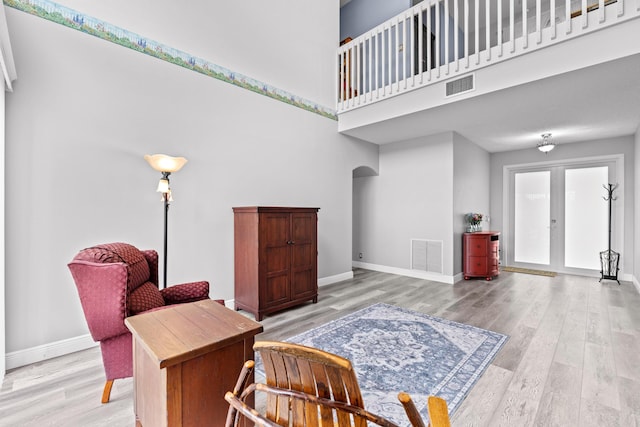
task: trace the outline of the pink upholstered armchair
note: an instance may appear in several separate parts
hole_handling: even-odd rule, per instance
[[[92,338],[100,343],[106,378],[106,382],[102,398],[102,404],[109,401],[113,380],[132,376],[132,336],[123,321],[126,317],[173,304],[196,301],[209,298],[209,283],[205,281],[175,285],[162,290],[158,290],[158,253],[154,250],[139,250],[134,246],[124,243],[109,243],[81,250],[68,265],[77,287],[81,303]]]

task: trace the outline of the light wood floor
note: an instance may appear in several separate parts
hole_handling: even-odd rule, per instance
[[[507,334],[510,339],[459,408],[453,419],[453,426],[640,426],[640,296],[631,283],[606,281],[599,283],[597,279],[565,275],[553,278],[505,272],[492,281],[470,280],[451,285],[357,269],[354,279],[320,288],[320,301],[266,317],[263,322],[265,331],[257,339],[283,339],[377,302],[392,304]],[[99,350],[94,348],[9,371],[0,392],[0,426],[133,426],[132,379],[116,380],[109,405],[99,404],[104,380]]]

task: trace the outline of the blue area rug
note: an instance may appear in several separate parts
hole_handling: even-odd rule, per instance
[[[464,398],[488,366],[507,339],[505,335],[413,311],[385,304],[376,304],[288,339],[286,341],[317,348],[345,357],[351,361],[357,374],[366,408],[370,411],[381,415],[400,425],[409,425],[404,410],[396,398],[399,391],[409,392],[425,420],[427,420],[426,400],[428,395],[436,395],[446,399],[450,415],[454,413]]]

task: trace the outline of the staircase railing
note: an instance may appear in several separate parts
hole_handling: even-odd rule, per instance
[[[457,76],[461,76],[483,67],[627,20],[640,16],[640,0],[535,0],[534,8],[528,0],[509,0],[506,9],[501,0],[425,0],[355,39],[348,39],[338,48],[338,109],[339,113]]]

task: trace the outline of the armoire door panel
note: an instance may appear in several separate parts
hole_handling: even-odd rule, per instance
[[[271,246],[277,246],[286,245],[289,240],[290,224],[289,219],[289,215],[285,214],[266,214],[262,220],[263,224],[262,224],[264,236],[264,245],[268,247]]]
[[[317,288],[317,279],[313,277],[314,269],[306,269],[308,270],[297,271],[293,273],[292,290],[292,297],[302,297],[305,295],[311,295],[315,293]]]
[[[266,281],[266,285],[263,290],[264,290],[263,302],[264,307],[268,307],[281,304],[290,300],[290,289],[289,274],[285,275],[280,275],[272,277],[268,277]]]
[[[313,253],[313,249],[312,245],[302,245],[296,244],[293,249],[292,254],[292,268],[298,268],[302,267],[307,268],[312,265],[315,257]]]

